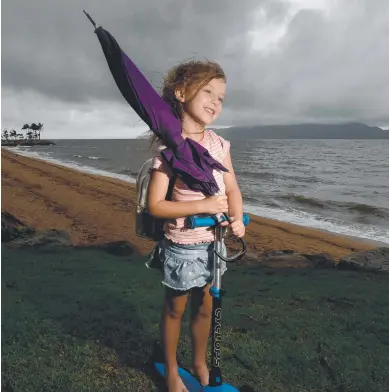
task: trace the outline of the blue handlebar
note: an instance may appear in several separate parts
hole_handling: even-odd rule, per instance
[[[226,220],[231,223],[231,220],[228,214],[224,214],[218,218],[216,215],[203,216],[205,215],[195,215],[187,217],[187,223],[189,228],[193,229],[199,227],[213,227]],[[215,248],[214,253],[221,259],[227,262],[232,262],[236,261],[240,259],[245,255],[246,251],[246,246],[245,242],[242,238],[238,238],[243,248],[233,257],[228,257],[219,253]],[[250,220],[248,214],[244,214],[242,219],[245,226],[247,226]]]
[[[226,218],[223,214],[219,219],[216,215],[205,216],[201,215],[192,215],[194,216],[190,216],[187,218],[188,226],[189,228],[193,229],[199,227],[212,227],[217,225],[217,224],[226,220]],[[249,224],[250,220],[249,216],[245,213],[243,216],[243,222],[246,227]]]

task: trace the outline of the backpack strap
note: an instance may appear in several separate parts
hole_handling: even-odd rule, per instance
[[[173,174],[172,178],[169,181],[169,185],[167,193],[165,200],[170,201],[171,201],[172,196],[175,183],[177,176],[176,174]]]

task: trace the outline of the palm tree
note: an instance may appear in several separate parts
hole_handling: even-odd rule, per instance
[[[12,139],[13,137],[15,141],[17,134],[16,130],[12,129],[10,132],[10,136]]]
[[[36,123],[32,123],[30,126],[30,128],[33,132],[33,139],[36,140],[37,138],[37,133],[38,127]]]
[[[9,136],[8,129],[4,129],[3,131],[2,138],[3,138],[8,141]]]
[[[41,132],[43,129],[43,124],[39,122],[37,126],[38,127],[37,131],[38,129],[38,135],[40,141]]]
[[[33,123],[30,125],[25,123],[21,129],[24,130],[26,130],[26,141],[27,139],[30,140],[40,140],[41,138],[41,133],[43,129],[43,124],[41,123],[35,124],[37,123]]]
[[[20,129],[22,130],[26,130],[26,140],[27,138],[27,130],[31,129],[29,128],[31,127],[27,124],[24,124],[22,128]]]

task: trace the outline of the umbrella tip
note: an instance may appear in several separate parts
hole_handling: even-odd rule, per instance
[[[97,28],[96,24],[89,14],[89,13],[84,10],[83,11],[84,13],[89,20],[95,28],[95,29]]]

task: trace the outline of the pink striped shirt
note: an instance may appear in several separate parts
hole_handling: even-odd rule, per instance
[[[182,218],[172,219],[166,221],[164,226],[165,236],[174,243],[187,244],[193,244],[214,241],[214,231],[210,228],[204,228],[188,229],[185,217]],[[222,163],[230,150],[230,142],[224,139],[211,130],[206,130],[203,138],[199,143],[207,149],[212,157]],[[177,179],[174,186],[172,197],[172,201],[183,202],[201,200],[205,198],[203,193],[193,191],[184,183],[179,179]],[[157,147],[154,151],[153,168],[171,176],[170,170],[165,167],[160,154],[160,148]],[[223,172],[218,170],[214,170],[213,174],[219,187],[219,191],[218,195],[225,195],[225,188]]]

